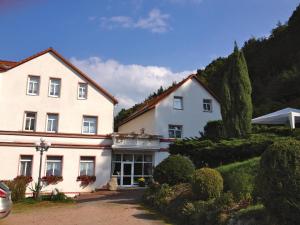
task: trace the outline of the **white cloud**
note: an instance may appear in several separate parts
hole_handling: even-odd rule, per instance
[[[135,19],[127,16],[123,16],[103,17],[99,18],[101,27],[109,29],[119,28],[119,27],[123,28],[138,29],[143,29],[151,31],[153,33],[162,33],[166,32],[170,30],[170,26],[168,22],[170,15],[161,13],[162,12],[158,9],[152,9],[146,17],[142,17],[138,19]],[[89,21],[95,21],[95,19],[91,20]]]
[[[71,58],[71,62],[75,64],[79,68],[88,74],[118,99],[119,103],[118,109],[131,107],[131,106],[142,101],[161,86],[167,87],[175,81],[179,81],[195,71],[190,71],[174,72],[168,68],[164,67],[136,65],[135,64],[127,65],[122,64],[115,60],[103,60],[98,57],[89,57],[91,58],[83,59]]]

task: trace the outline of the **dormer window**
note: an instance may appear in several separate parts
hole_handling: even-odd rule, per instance
[[[38,76],[30,76],[32,75],[28,76],[27,93],[29,95],[39,95],[40,79],[40,77]]]
[[[177,110],[183,110],[183,97],[178,96],[174,96],[173,103],[173,108]]]
[[[78,88],[78,99],[87,99],[87,95],[88,87],[87,83],[79,83]]]
[[[49,89],[49,96],[52,97],[60,97],[61,85],[61,79],[55,78],[50,78]]]

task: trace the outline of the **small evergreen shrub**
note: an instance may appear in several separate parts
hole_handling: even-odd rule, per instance
[[[210,121],[205,125],[204,130],[204,137],[212,140],[216,140],[225,137],[223,124],[222,120],[219,120],[215,121]]]
[[[25,197],[26,190],[28,182],[28,181],[27,177],[18,177],[13,180],[8,181],[4,181],[4,182],[9,188],[11,192],[11,197],[13,202],[17,202],[23,200]]]
[[[177,155],[172,155],[174,156],[170,156],[161,162],[154,170],[154,175],[153,173],[154,180],[162,184],[167,183],[165,184],[173,185],[181,183],[185,183],[189,182],[194,171],[194,166],[192,162],[189,158],[183,156]]]
[[[192,188],[193,192],[197,198],[203,200],[207,200],[219,197],[221,193],[223,190],[223,179],[220,173],[216,170],[208,168],[203,168],[195,171],[193,176],[192,179]]]
[[[196,168],[209,167],[218,167],[223,165],[246,160],[259,156],[276,140],[281,138],[273,134],[254,134],[247,138],[241,138],[225,140],[223,139],[216,142],[212,142],[211,140],[195,139],[189,139],[179,140],[169,146],[171,155],[180,154],[189,157],[193,162]]]
[[[300,142],[295,140],[288,139],[286,140],[279,141],[270,146],[262,156],[256,184],[257,184],[257,189],[267,210],[274,217],[278,219],[281,225],[294,225],[299,224],[300,218]]]
[[[260,158],[258,157],[246,161],[234,163],[219,167],[217,169],[221,174],[224,180],[224,190],[229,191],[234,194],[235,199],[240,200],[251,200],[255,197],[254,194],[254,188],[255,178],[257,174],[259,166],[259,162]]]

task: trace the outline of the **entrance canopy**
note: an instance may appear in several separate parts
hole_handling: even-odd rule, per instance
[[[252,119],[252,123],[255,124],[264,124],[273,125],[271,124],[278,125],[282,124],[284,125],[289,124],[292,129],[295,129],[295,125],[296,123],[300,123],[300,110],[298,109],[290,108],[286,108],[263,116]]]

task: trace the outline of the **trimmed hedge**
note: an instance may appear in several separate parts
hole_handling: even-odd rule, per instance
[[[289,139],[285,140],[279,141],[269,147],[262,156],[257,181],[257,188],[264,204],[266,208],[271,214],[271,215],[279,220],[279,224],[286,225],[294,225],[299,224],[300,218],[300,141]]]
[[[204,128],[204,132],[203,137],[213,140],[217,140],[225,137],[225,133],[224,129],[223,122],[222,120],[219,120],[215,121],[211,121],[207,122],[207,123]]]
[[[224,180],[224,190],[229,191],[234,194],[235,199],[240,200],[252,199],[254,197],[254,190],[255,178],[257,175],[259,167],[260,158],[258,157],[246,161],[240,162],[235,163],[219,167],[217,169],[221,174]]]
[[[192,179],[192,189],[197,199],[204,200],[208,200],[213,199],[219,197],[221,193],[223,190],[223,179],[220,173],[216,170],[208,168],[203,168],[195,171],[193,176]]]
[[[260,156],[266,149],[269,146],[277,139],[281,138],[273,134],[254,134],[247,138],[243,139],[239,139],[221,140],[217,142],[212,142],[211,140],[201,139],[189,139],[179,140],[174,143],[170,145],[170,154],[175,155],[180,154],[189,157],[193,162],[196,168],[209,167],[215,168],[219,166],[249,159]]]
[[[160,183],[160,184],[164,184],[175,185],[181,183],[185,183],[189,182],[193,173],[195,169],[195,168],[192,161],[188,158],[184,156],[178,155],[172,155],[167,158],[160,163],[154,170],[154,172],[153,176],[154,180]]]

